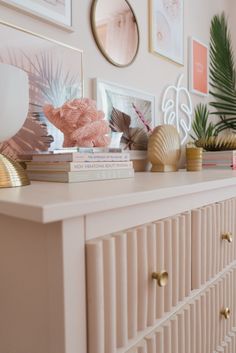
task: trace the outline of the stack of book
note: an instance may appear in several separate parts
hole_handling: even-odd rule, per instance
[[[236,150],[230,150],[228,151],[204,151],[203,154],[203,164],[202,164],[204,169],[231,169],[236,170]]]
[[[26,164],[27,173],[30,179],[36,181],[67,182],[67,183],[102,180],[113,179],[129,178],[134,176],[134,169],[128,152],[116,151],[112,151],[103,149],[89,149],[82,148],[75,150],[62,150],[50,152],[34,154],[31,161],[27,161]]]

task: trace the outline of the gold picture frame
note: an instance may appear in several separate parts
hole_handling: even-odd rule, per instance
[[[93,0],[91,5],[90,18],[91,27],[94,38],[98,48],[103,55],[106,59],[109,62],[113,65],[121,68],[130,66],[135,60],[138,54],[140,43],[140,32],[138,23],[137,18],[135,14],[135,12],[128,0],[123,0],[124,4],[128,5],[127,6],[130,10],[133,16],[133,22],[134,22],[136,26],[137,36],[137,44],[135,52],[131,60],[130,60],[125,63],[121,63],[116,60],[112,57],[111,53],[108,52],[104,46],[104,43],[102,42],[100,37],[98,33],[98,29],[96,26],[96,9],[99,2],[99,0]]]
[[[178,65],[184,66],[184,0],[179,0],[174,4],[165,3],[165,1],[157,0],[149,0],[149,51],[154,54]]]
[[[55,107],[59,107],[69,100],[76,98],[82,98],[84,94],[83,59],[83,50],[66,44],[7,22],[0,19],[0,63],[4,63],[16,66],[28,73],[30,92],[30,97],[29,112],[24,125],[20,131],[10,140],[0,144],[0,152],[14,159],[27,152],[32,153],[32,151],[44,150],[60,148],[63,142],[63,134],[53,125],[47,120],[43,112],[44,105],[50,104]]]

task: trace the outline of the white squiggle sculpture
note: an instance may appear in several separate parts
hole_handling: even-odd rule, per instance
[[[181,143],[182,145],[186,142],[188,135],[191,129],[191,126],[193,110],[192,101],[189,92],[185,87],[181,86],[181,82],[183,78],[183,75],[180,75],[179,80],[178,78],[177,86],[169,86],[166,90],[163,97],[161,110],[164,114],[164,123],[166,124],[175,125],[180,135]],[[181,99],[181,95],[185,101]]]

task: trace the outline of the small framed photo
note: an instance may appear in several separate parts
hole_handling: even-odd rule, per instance
[[[177,0],[173,1],[167,0],[149,0],[149,11],[150,33],[150,51],[157,54],[161,55],[172,61],[182,65],[184,64],[184,0]]]
[[[209,49],[207,45],[196,39],[191,37],[189,40],[189,88],[190,92],[203,96],[207,96],[209,92]]]
[[[121,143],[125,149],[146,150],[148,137],[151,131],[157,124],[155,112],[155,96],[151,94],[110,82],[99,79],[94,79],[94,97],[97,101],[97,106],[105,113],[105,117],[109,122],[112,132],[118,132],[123,133]]]
[[[62,27],[67,30],[72,31],[72,0],[0,0],[0,3],[4,4],[11,7],[14,7],[22,11],[30,14],[46,21],[51,22],[58,26]]]

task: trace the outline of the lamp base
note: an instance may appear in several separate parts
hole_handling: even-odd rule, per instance
[[[30,182],[27,175],[25,170],[20,165],[20,164],[12,160],[8,157],[3,155],[4,154],[0,154],[0,188],[6,188],[22,186],[28,185],[31,183]]]

